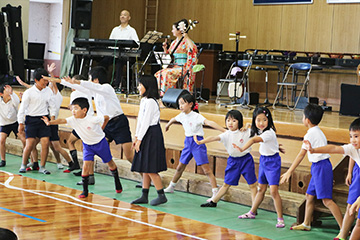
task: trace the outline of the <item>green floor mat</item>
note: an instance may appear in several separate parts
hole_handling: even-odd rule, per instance
[[[149,208],[211,224],[243,232],[272,239],[295,239],[299,240],[318,239],[332,239],[338,234],[338,227],[333,217],[325,217],[320,219],[322,223],[321,227],[313,228],[310,232],[296,231],[289,230],[289,228],[296,220],[294,217],[284,216],[286,227],[278,230],[275,226],[277,217],[276,213],[259,209],[256,219],[250,219],[240,220],[237,216],[249,211],[250,207],[238,204],[219,201],[217,208],[201,208],[200,204],[205,203],[207,198],[202,196],[176,191],[171,194],[166,194],[168,201],[166,204],[154,207],[147,204],[141,205]],[[121,179],[124,191],[120,194],[115,194],[113,179],[111,176],[100,174],[95,174],[95,178],[96,184],[93,186],[89,186],[89,191],[95,194],[123,201],[128,203],[137,198],[141,195],[141,189],[135,187],[138,182],[125,179]],[[46,168],[51,171],[51,175],[46,175],[38,173],[37,171],[24,173],[23,176],[40,180],[56,184],[75,189],[82,190],[82,186],[77,186],[76,182],[81,181],[81,177],[77,177],[70,173],[63,173],[63,170],[58,170],[56,164],[51,163],[47,163]],[[1,170],[17,174],[21,163],[21,157],[13,155],[7,154],[7,166],[0,169]],[[151,186],[149,196],[149,201],[157,196],[155,188]]]

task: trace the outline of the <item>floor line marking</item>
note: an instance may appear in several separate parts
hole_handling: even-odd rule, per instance
[[[46,222],[46,221],[32,216],[22,213],[9,209],[1,207],[0,208],[0,209],[16,214],[32,219],[38,221],[42,222]]]
[[[189,237],[195,239],[204,240],[206,239],[202,238],[189,234],[170,229],[152,224],[133,219],[126,217],[118,215],[101,210],[87,206],[65,200],[47,195],[41,193],[36,191],[24,189],[10,185],[10,182],[14,179],[14,175],[12,173],[0,170],[0,171],[9,175],[9,178],[4,182],[6,183],[0,183],[2,185],[10,189],[14,189],[16,190],[23,191],[38,195],[52,199],[66,203],[77,206],[94,211],[112,216],[118,218],[130,221],[144,225],[151,227],[152,227],[177,234],[178,234]],[[84,203],[83,201],[80,202]]]

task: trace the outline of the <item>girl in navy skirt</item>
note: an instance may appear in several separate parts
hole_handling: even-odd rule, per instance
[[[142,196],[130,203],[135,204],[148,203],[148,194],[151,181],[153,182],[158,193],[158,197],[149,203],[154,206],[161,204],[166,203],[167,199],[164,193],[163,187],[160,175],[158,173],[162,171],[166,171],[167,169],[165,154],[164,140],[160,125],[160,110],[157,100],[159,97],[157,82],[155,77],[151,76],[143,76],[140,80],[138,88],[140,94],[143,98],[141,100],[136,129],[135,140],[133,143],[133,148],[135,149],[135,153],[132,165],[131,171],[142,173],[143,175]]]
[[[250,137],[252,137],[244,146],[240,147],[233,143],[234,147],[243,152],[255,143],[260,143],[259,151],[261,155],[260,157],[259,172],[258,176],[259,190],[257,193],[251,209],[248,213],[239,216],[240,219],[254,219],[257,209],[263,200],[268,185],[270,185],[270,191],[278,217],[276,227],[281,228],[285,227],[282,210],[282,201],[278,191],[281,167],[281,159],[279,155],[279,144],[278,144],[275,131],[276,131],[270,111],[265,107],[257,107],[254,111],[252,120],[251,133]]]

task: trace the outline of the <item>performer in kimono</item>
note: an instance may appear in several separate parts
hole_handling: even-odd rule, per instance
[[[195,43],[191,40],[186,32],[189,22],[185,19],[183,19],[173,24],[172,28],[172,32],[176,39],[171,43],[169,49],[167,46],[167,39],[163,44],[164,52],[169,54],[173,53],[175,59],[174,64],[170,65],[166,68],[162,69],[155,73],[155,76],[157,79],[160,91],[160,96],[163,96],[167,89],[176,87],[177,80],[183,79],[183,89],[186,89],[192,92],[195,78],[195,74],[193,74],[192,67],[196,64],[197,60],[197,55],[198,51]],[[181,43],[178,45],[178,44],[181,39]]]

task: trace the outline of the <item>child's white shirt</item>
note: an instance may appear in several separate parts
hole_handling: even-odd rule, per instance
[[[53,94],[54,99],[56,108],[55,117],[56,120],[58,117],[61,106],[63,99],[62,95],[61,95],[60,91],[56,91],[58,92],[55,94]]]
[[[18,107],[20,102],[20,100],[18,96],[14,93],[13,93],[10,95],[11,99],[6,103],[4,102],[2,96],[0,99],[0,126],[3,126],[15,123],[17,120]]]
[[[279,147],[275,131],[271,128],[270,129],[263,132],[258,136],[262,138],[263,142],[260,142],[259,153],[264,156],[271,156],[279,152]]]
[[[45,116],[50,114],[50,116],[55,116],[56,110],[55,101],[53,97],[53,91],[49,87],[43,88],[45,89],[39,90],[35,85],[28,89],[24,92],[18,113],[18,120],[19,124],[23,124],[25,121],[25,115],[36,117],[34,116]]]
[[[103,131],[101,127],[104,121],[104,117],[102,116],[94,116],[86,115],[86,117],[84,118],[76,118],[73,116],[66,118],[67,124],[73,128],[79,136],[83,142],[89,145],[93,145],[98,143],[105,137],[105,133]]]
[[[304,140],[308,140],[310,143],[312,148],[316,148],[320,147],[325,146],[327,145],[327,141],[326,137],[322,131],[318,126],[314,126],[314,127],[309,128],[307,132],[304,137]],[[330,154],[315,153],[311,154],[308,150],[307,154],[309,161],[313,163],[329,158],[330,158]],[[302,145],[302,149],[306,149],[304,142]]]
[[[226,149],[230,156],[235,157],[240,157],[244,156],[250,152],[251,151],[251,147],[242,152],[232,146],[235,144],[240,147],[242,147],[250,138],[250,129],[246,129],[246,131],[242,131],[238,130],[234,131],[228,130],[224,132],[219,135],[220,139],[220,142],[223,143]]]
[[[158,124],[160,120],[160,113],[159,106],[156,100],[152,98],[143,97],[140,102],[140,106],[137,121],[136,133],[135,136],[136,136],[138,140],[142,140],[150,126],[153,126]]]
[[[96,107],[97,115],[105,116],[105,115],[109,116],[110,120],[113,118],[123,114],[123,111],[120,105],[120,102],[112,86],[108,84],[99,84],[88,81],[81,80],[79,85],[85,88],[90,90],[91,94],[94,98],[95,105]]]
[[[70,88],[75,89],[70,95],[70,105],[74,99],[81,97],[87,98],[89,103],[89,108],[87,114],[90,115],[94,115],[94,110],[92,102],[92,98],[91,91],[78,84],[72,84],[62,79],[61,82],[61,84]]]
[[[342,146],[344,150],[344,156],[348,156],[352,158],[358,165],[360,168],[360,149],[356,149],[352,144],[347,144]]]
[[[189,111],[191,112],[187,114],[183,112],[182,112],[175,117],[176,121],[181,123],[185,131],[185,135],[186,137],[190,137],[195,135],[200,136],[204,136],[203,126],[206,119],[200,114],[193,111]]]

